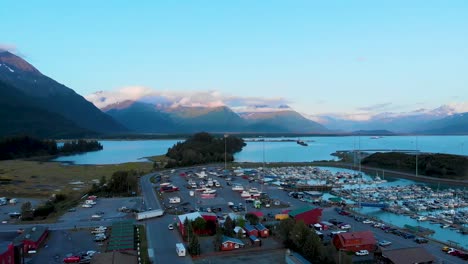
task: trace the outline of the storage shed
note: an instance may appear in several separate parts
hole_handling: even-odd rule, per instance
[[[255,226],[255,227],[258,231],[259,237],[260,237],[264,238],[269,237],[269,229],[262,225],[263,224],[258,224],[256,225]]]
[[[223,237],[221,246],[221,250],[224,251],[228,251],[241,248],[244,247],[245,244],[240,240],[235,238],[224,236]]]

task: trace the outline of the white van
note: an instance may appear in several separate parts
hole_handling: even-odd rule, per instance
[[[186,256],[186,250],[184,245],[182,244],[184,243],[176,243],[176,251],[179,257],[180,256]]]

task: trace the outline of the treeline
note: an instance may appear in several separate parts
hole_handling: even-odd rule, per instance
[[[103,175],[98,183],[93,183],[89,194],[94,195],[109,197],[122,195],[123,196],[128,196],[135,195],[137,191],[138,187],[138,182],[139,172],[132,170],[128,171],[118,171],[114,172],[109,180]]]
[[[179,142],[169,149],[165,156],[169,158],[166,167],[189,166],[199,164],[218,162],[222,162],[226,161],[230,162],[234,161],[234,153],[240,152],[245,145],[246,145],[243,139],[233,136],[221,137],[215,137],[206,132],[202,132],[193,135],[184,142]]]
[[[34,157],[38,156],[57,155],[68,155],[74,153],[80,153],[90,151],[102,150],[103,146],[96,140],[78,140],[66,142],[63,146],[58,146],[56,140],[43,140],[27,136],[17,136],[15,137],[9,137],[0,140],[0,160],[4,160],[13,159]]]
[[[456,155],[444,154],[425,154],[419,154],[417,162],[418,174],[426,176],[442,178],[461,179],[466,179],[468,170],[468,157]],[[391,152],[389,153],[375,153],[363,159],[362,164],[367,166],[412,173],[415,173],[416,167],[416,159],[415,155],[396,152]]]
[[[333,264],[336,263],[352,263],[350,256],[345,252],[338,252],[335,247],[331,244],[325,246],[312,228],[312,230],[302,221],[294,222],[296,221],[290,218],[281,221],[277,228],[278,235],[283,242],[286,248],[288,248],[301,254],[306,259],[313,263]]]
[[[29,201],[22,204],[21,209],[21,220],[26,221],[37,219],[44,219],[50,214],[56,212],[58,207],[60,207],[60,204],[66,201],[68,197],[64,194],[58,194],[53,196],[45,203],[39,206],[35,209],[33,209],[32,205]]]

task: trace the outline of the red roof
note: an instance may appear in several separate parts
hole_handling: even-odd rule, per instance
[[[320,208],[316,208],[301,213],[293,216],[296,221],[302,221],[307,225],[313,224],[319,222],[322,214],[322,209]]]
[[[341,233],[337,234],[338,238],[340,241],[341,245],[345,247],[349,246],[364,245],[370,245],[370,244],[374,245],[376,244],[376,240],[372,231],[364,231],[360,232],[351,232]]]
[[[263,213],[260,211],[256,211],[254,212],[250,212],[247,214],[251,214],[255,215],[260,218],[263,217]]]

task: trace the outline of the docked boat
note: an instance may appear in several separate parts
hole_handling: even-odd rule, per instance
[[[202,193],[201,196],[201,198],[206,198],[204,199],[209,198],[214,198],[216,197],[216,193],[212,193],[206,194],[207,193]]]
[[[417,219],[417,221],[426,221],[428,218],[425,216],[419,216],[415,219]]]
[[[233,191],[237,191],[241,192],[244,191],[244,187],[241,185],[234,185],[232,188]]]
[[[249,191],[251,193],[257,193],[260,191],[256,188],[250,188]]]
[[[241,196],[243,198],[251,198],[251,194],[247,191],[242,191]]]
[[[211,194],[216,193],[216,190],[215,190],[208,188],[206,189],[201,193],[204,194]]]

